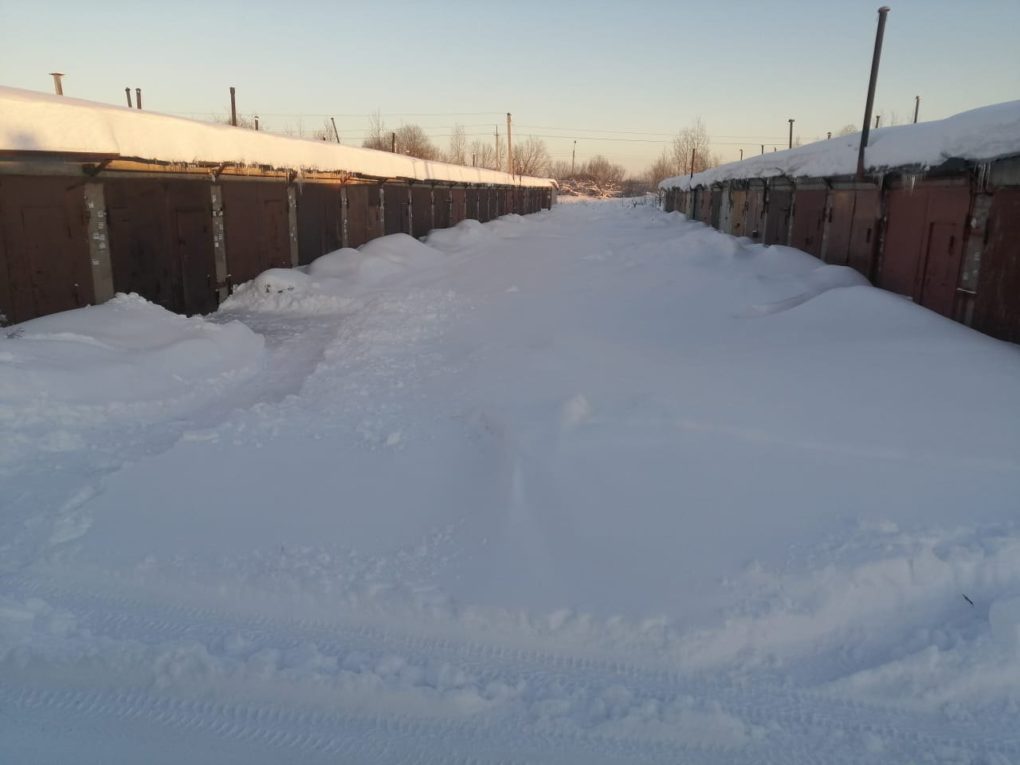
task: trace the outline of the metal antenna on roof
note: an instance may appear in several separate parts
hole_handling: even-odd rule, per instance
[[[878,9],[879,18],[877,27],[869,85],[862,131],[859,148],[857,171],[858,178],[863,178],[865,169],[864,160],[864,154],[868,141],[872,111],[880,60],[886,17],[890,9],[888,6],[883,6]]]

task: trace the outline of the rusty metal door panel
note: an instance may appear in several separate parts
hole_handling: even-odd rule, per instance
[[[231,282],[235,285],[248,281],[269,268],[289,268],[291,264],[289,233],[289,209],[286,184],[251,181],[223,182],[223,206],[228,270]]]
[[[717,187],[712,189],[710,195],[710,205],[709,218],[711,226],[717,229],[719,228],[719,220],[721,208],[722,189]]]
[[[764,186],[760,184],[752,184],[748,190],[746,202],[746,211],[744,219],[744,235],[756,240],[761,240],[763,227],[762,216],[764,209]]]
[[[297,210],[299,265],[306,265],[322,255],[340,248],[342,244],[342,220],[340,187],[334,185],[305,183],[298,187]]]
[[[1020,188],[1000,188],[996,192],[992,201],[986,226],[987,239],[980,265],[974,315],[974,327],[993,336],[1014,342],[1020,342]]]
[[[479,190],[474,188],[467,188],[462,191],[466,200],[466,218],[479,220]]]
[[[6,249],[4,242],[2,226],[0,226],[0,327],[14,322],[14,308],[9,273],[9,264]]]
[[[134,292],[170,310],[181,313],[205,313],[215,309],[217,302],[212,217],[209,185],[201,181],[138,179],[108,179],[103,185],[108,214],[111,262],[115,291]]]
[[[465,219],[467,214],[466,210],[467,198],[465,189],[461,188],[452,188],[445,191],[449,198],[447,226],[453,226]]]
[[[77,179],[49,177],[8,176],[0,179],[0,232],[6,264],[6,304],[0,308],[9,323],[20,322],[34,317],[79,307],[91,303],[94,297],[88,243],[87,222],[83,187]]]
[[[357,247],[371,239],[372,224],[377,220],[372,216],[378,214],[378,188],[362,185],[351,185],[346,187],[347,201],[347,213],[348,243],[350,247]],[[369,202],[370,196],[375,198],[375,205],[370,207]]]
[[[384,233],[388,235],[400,233],[410,233],[409,219],[410,215],[410,208],[408,194],[408,186],[395,184],[384,184],[384,202],[385,206],[384,213]]]
[[[888,191],[886,198],[886,225],[881,262],[879,270],[878,285],[887,290],[914,298],[918,290],[918,277],[921,267],[925,235],[928,194],[925,189],[897,188]]]
[[[971,196],[969,185],[946,185],[933,187],[929,190],[926,215],[927,237],[919,302],[945,316],[953,317],[962,262],[967,222],[970,210]]]
[[[830,193],[823,256],[824,262],[836,265],[846,265],[849,251],[855,199],[855,192],[851,190],[834,190]]]
[[[104,195],[108,213],[108,231],[114,288],[118,292],[133,292],[169,310],[180,313],[185,311],[183,286],[181,281],[180,264],[167,219],[168,200],[160,182],[146,179],[114,179],[104,182]]]
[[[447,228],[460,219],[455,217],[458,213],[454,210],[452,189],[444,187],[437,187],[433,189],[434,209],[434,217],[433,228]],[[461,201],[461,213],[463,209],[463,201]]]
[[[847,264],[869,279],[874,278],[877,231],[880,214],[881,193],[878,188],[872,189],[857,189],[855,197],[853,219],[848,249]]]
[[[793,196],[793,189],[773,187],[769,192],[764,235],[763,240],[765,244],[778,244],[783,245],[787,244]]]
[[[711,211],[712,207],[711,202],[712,196],[711,189],[707,188],[699,189],[699,208],[698,219],[705,224],[709,224],[711,220]]]
[[[730,225],[729,230],[724,232],[737,236],[741,236],[745,235],[744,221],[747,201],[747,190],[734,188],[730,192]]]
[[[822,245],[826,199],[827,193],[825,189],[797,189],[794,194],[794,201],[793,220],[789,245],[820,258]]]
[[[411,188],[412,210],[412,229],[410,233],[417,238],[423,237],[434,227],[433,222],[432,191],[431,187],[416,185]]]
[[[187,208],[179,207],[170,211],[174,221],[175,245],[175,258],[180,264],[184,311],[189,314],[208,313],[216,309],[218,303],[215,285],[216,280],[213,254],[212,223],[210,210],[202,208]]]

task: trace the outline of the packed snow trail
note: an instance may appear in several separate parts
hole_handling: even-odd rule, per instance
[[[763,247],[630,201],[560,205],[550,212],[433,232],[424,244],[402,235],[324,256],[305,270],[267,272],[238,290],[216,315],[185,320],[133,297],[4,329],[0,344],[0,760],[16,762],[576,762],[581,763],[1020,762],[1020,529],[1020,409],[1014,404],[1020,352],[867,285],[858,275],[787,248]]]

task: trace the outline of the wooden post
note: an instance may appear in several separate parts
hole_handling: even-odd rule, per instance
[[[512,141],[511,113],[508,112],[506,116],[507,120],[507,141],[508,171],[511,176],[514,176],[513,150]]]

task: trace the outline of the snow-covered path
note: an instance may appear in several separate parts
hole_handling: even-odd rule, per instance
[[[183,320],[132,297],[4,329],[0,360],[0,760],[29,762],[1016,762],[1020,757],[1020,408],[1016,403],[1020,348],[983,337],[794,250],[754,245],[630,201],[560,205],[551,212],[434,232],[424,244],[400,235],[323,257],[304,272],[270,271],[240,290],[214,316]]]

